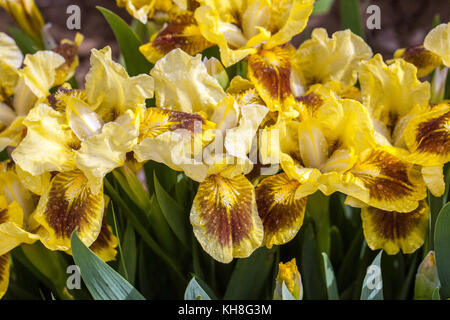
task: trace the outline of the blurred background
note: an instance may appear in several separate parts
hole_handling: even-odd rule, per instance
[[[439,15],[441,23],[450,21],[450,0],[360,0],[359,3],[362,22],[367,43],[372,47],[374,53],[381,53],[385,59],[389,59],[397,48],[420,44],[431,28],[436,15]],[[107,45],[111,46],[116,59],[119,54],[118,47],[112,32],[103,16],[95,7],[102,6],[116,13],[129,23],[131,22],[131,17],[124,8],[117,8],[115,0],[35,0],[46,22],[52,24],[50,32],[57,41],[63,38],[73,39],[76,32],[66,29],[66,20],[68,16],[66,10],[69,5],[77,4],[81,9],[81,33],[86,37],[79,51],[80,59],[80,64],[77,74],[77,79],[80,84],[84,83],[83,79],[89,68],[89,56],[91,48],[102,48]],[[293,39],[294,45],[298,46],[305,38],[309,37],[311,30],[317,27],[323,27],[327,29],[329,34],[342,29],[340,19],[340,2],[345,0],[335,0],[327,14],[316,14],[311,17],[305,31]],[[367,17],[366,10],[368,6],[374,4],[381,8],[381,29],[368,30],[365,25]],[[12,26],[13,22],[4,10],[0,9],[0,31],[7,32],[8,24]]]

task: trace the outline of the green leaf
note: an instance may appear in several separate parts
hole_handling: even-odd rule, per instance
[[[441,300],[439,290],[439,288],[435,288],[432,295],[432,300]]]
[[[323,262],[324,271],[325,277],[328,296],[329,301],[330,300],[339,300],[339,297],[337,285],[333,268],[331,263],[326,253],[322,252]]]
[[[327,14],[330,10],[334,2],[334,0],[317,0],[314,4],[314,9],[312,13],[314,15],[322,15]]]
[[[383,288],[381,268],[381,259],[383,251],[381,250],[372,263],[368,268],[364,279],[361,294],[361,300],[383,300]]]
[[[142,44],[137,35],[124,20],[111,11],[101,7],[97,6],[98,10],[102,13],[113,31],[118,43],[125,62],[125,68],[130,76],[135,76],[142,73],[147,74],[152,67],[152,64],[143,56],[139,50],[140,45]]]
[[[322,192],[318,191],[317,192],[309,196],[307,202],[307,211],[309,215],[313,219],[317,234],[317,242],[320,252],[325,252],[328,256],[330,253],[330,224],[329,201],[329,197],[325,196]]]
[[[240,259],[237,261],[227,287],[224,297],[225,300],[236,299],[257,299],[261,298],[266,280],[268,279],[273,266],[273,263],[275,259],[275,252],[276,248],[270,249],[264,248],[256,249],[250,257],[244,259]]]
[[[211,298],[197,281],[197,278],[194,276],[189,283],[186,289],[184,296],[184,300],[211,300]]]
[[[435,232],[434,236],[435,254],[436,264],[441,285],[440,295],[445,299],[450,298],[450,230],[450,202],[444,206],[440,212],[436,221]]]
[[[79,267],[81,275],[88,289],[95,300],[146,300],[143,296],[128,282],[118,273],[94,254],[91,250],[84,245],[78,237],[75,231],[73,232],[71,238],[71,245],[73,257],[76,264]]]
[[[131,223],[128,223],[125,231],[122,244],[123,258],[123,264],[119,265],[119,270],[121,274],[125,274],[125,270],[127,275],[127,280],[133,285],[135,281],[137,258],[136,239],[134,229]]]
[[[119,183],[122,188],[127,194],[130,198],[143,212],[147,212],[151,210],[151,204],[150,200],[149,195],[145,190],[141,183],[134,173],[128,167],[124,166],[112,172],[115,178]]]
[[[415,277],[414,298],[416,300],[428,300],[432,299],[433,294],[436,289],[439,289],[440,285],[435,259],[435,253],[431,250],[419,266]]]
[[[188,232],[189,228],[187,216],[184,209],[166,192],[159,182],[155,173],[154,178],[154,183],[155,191],[158,203],[167,222],[172,230],[185,247],[190,250],[191,247],[190,242],[190,238]]]
[[[341,5],[340,9],[341,15],[341,25],[343,29],[350,29],[352,32],[361,37],[364,38],[364,33],[363,28],[361,22],[358,0],[341,0]]]
[[[0,152],[0,161],[3,161],[9,159],[9,157],[7,149],[5,148],[4,150]]]
[[[32,39],[19,29],[14,27],[13,27],[8,28],[8,29],[16,43],[19,48],[24,55],[28,54],[32,54],[36,53],[39,49],[39,46],[35,44],[35,43]]]

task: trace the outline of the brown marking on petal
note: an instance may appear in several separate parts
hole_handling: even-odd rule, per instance
[[[406,163],[398,158],[383,150],[372,150],[366,159],[352,170],[355,176],[362,180],[364,184],[370,191],[370,197],[380,200],[391,201],[401,198],[414,192],[414,186],[411,182],[408,175],[408,167]]]
[[[252,201],[253,193],[247,187],[248,182],[243,176],[239,176],[233,179],[228,179],[219,175],[212,175],[200,184],[198,194],[205,196],[200,202],[198,207],[201,208],[201,214],[206,223],[206,228],[209,234],[213,235],[217,240],[221,246],[225,247],[238,244],[243,239],[252,231]]]
[[[281,47],[278,47],[268,50],[261,49],[258,53],[251,55],[248,60],[248,65],[250,73],[249,75],[255,84],[260,83],[265,91],[269,94],[271,98],[279,101],[283,101],[292,95],[290,84],[291,64],[291,55],[293,48],[291,45],[286,45]]]
[[[0,210],[0,224],[5,223],[8,219],[8,209],[2,209],[4,210]]]
[[[4,277],[6,276],[7,272],[7,267],[8,269],[9,265],[10,254],[8,253],[5,254],[0,256],[0,283],[3,281],[5,281]]]
[[[81,225],[89,222],[89,216],[91,208],[89,208],[90,203],[88,201],[89,193],[87,185],[87,178],[79,171],[58,173],[52,180],[51,188],[49,192],[48,199],[45,209],[45,214],[46,220],[49,225],[54,231],[57,236],[63,238],[69,238],[74,230],[79,229]]]
[[[406,48],[402,56],[404,60],[413,64],[418,68],[425,68],[429,66],[438,66],[442,60],[437,55],[426,49],[425,49],[423,45],[419,45]]]
[[[386,211],[371,207],[367,208],[367,227],[371,228],[378,238],[386,239],[395,242],[402,239],[406,239],[423,224],[423,220],[428,218],[423,216],[427,214],[427,206],[424,201],[420,201],[418,208],[411,212],[405,213],[401,213],[390,211]]]
[[[149,60],[154,63],[173,49],[179,48],[191,55],[194,55],[214,45],[208,41],[201,35],[200,30],[192,13],[193,12],[185,12],[174,17],[162,31],[143,49],[147,54],[144,53]]]
[[[103,249],[109,247],[109,243],[111,243],[113,236],[110,229],[107,224],[105,218],[103,218],[102,223],[101,230],[97,238],[94,243],[90,246],[90,249],[95,252]]]
[[[60,86],[54,93],[47,96],[47,100],[50,106],[54,109],[61,112],[64,112],[66,108],[66,102],[64,101],[66,97],[76,97],[80,99],[80,100],[87,101],[86,94],[84,90],[76,89],[70,89],[63,86]]]
[[[287,242],[293,238],[300,228],[302,224],[306,205],[306,198],[295,199],[295,193],[300,184],[298,181],[289,179],[285,172],[262,180],[256,189],[256,199],[259,215],[261,218],[264,226],[265,242],[270,247],[274,244],[282,244]]]
[[[449,130],[447,127],[450,120],[450,111],[436,118],[423,122],[418,125],[417,132],[416,140],[418,144],[417,150],[424,152],[428,152],[438,154],[445,152],[446,153],[450,152],[450,137]]]
[[[54,52],[62,56],[65,60],[65,64],[70,66],[73,62],[74,61],[77,54],[78,48],[78,46],[74,44],[68,43],[63,43],[53,49]]]
[[[184,129],[194,133],[195,125],[196,123],[205,124],[205,120],[200,115],[182,112],[159,108],[147,108],[143,120],[140,125],[140,131],[139,142],[149,137],[155,137],[167,131],[173,131],[179,129]]]
[[[319,109],[322,105],[324,101],[321,98],[321,97],[313,92],[311,92],[307,94],[299,97],[294,98],[298,102],[300,102],[307,107],[311,114],[312,115],[313,115],[315,111]]]

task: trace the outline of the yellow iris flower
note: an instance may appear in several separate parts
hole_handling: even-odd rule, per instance
[[[191,1],[187,0],[117,0],[117,6],[126,8],[129,14],[131,15],[145,25],[149,19],[159,14],[157,13],[170,13],[174,11],[176,12],[182,10],[188,10],[191,5],[192,7]]]
[[[303,288],[302,283],[301,276],[296,264],[296,260],[294,257],[293,259],[285,263],[280,262],[278,268],[278,273],[276,279],[276,286],[274,294],[274,300],[282,299],[282,287],[284,283],[289,291],[296,300],[302,300],[303,296]]]
[[[210,42],[219,45],[222,63],[227,67],[257,52],[259,46],[269,49],[288,43],[291,38],[303,30],[313,9],[314,0],[286,0],[280,1],[260,0],[223,2],[218,0],[199,0],[201,6],[195,10],[195,16],[203,36]]]

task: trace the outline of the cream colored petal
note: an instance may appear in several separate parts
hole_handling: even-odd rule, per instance
[[[429,50],[436,54],[442,58],[444,64],[448,67],[450,67],[450,22],[446,24],[441,24],[439,25],[429,32],[424,41],[424,47]]]
[[[209,75],[205,66],[202,62],[200,55],[193,57],[179,49],[175,49],[170,52],[163,58],[157,62],[151,72],[151,74],[155,81],[156,101],[157,106],[161,107],[172,108],[179,111],[191,113],[203,111],[210,115],[219,101],[225,97],[226,95],[219,83],[215,78]]]

